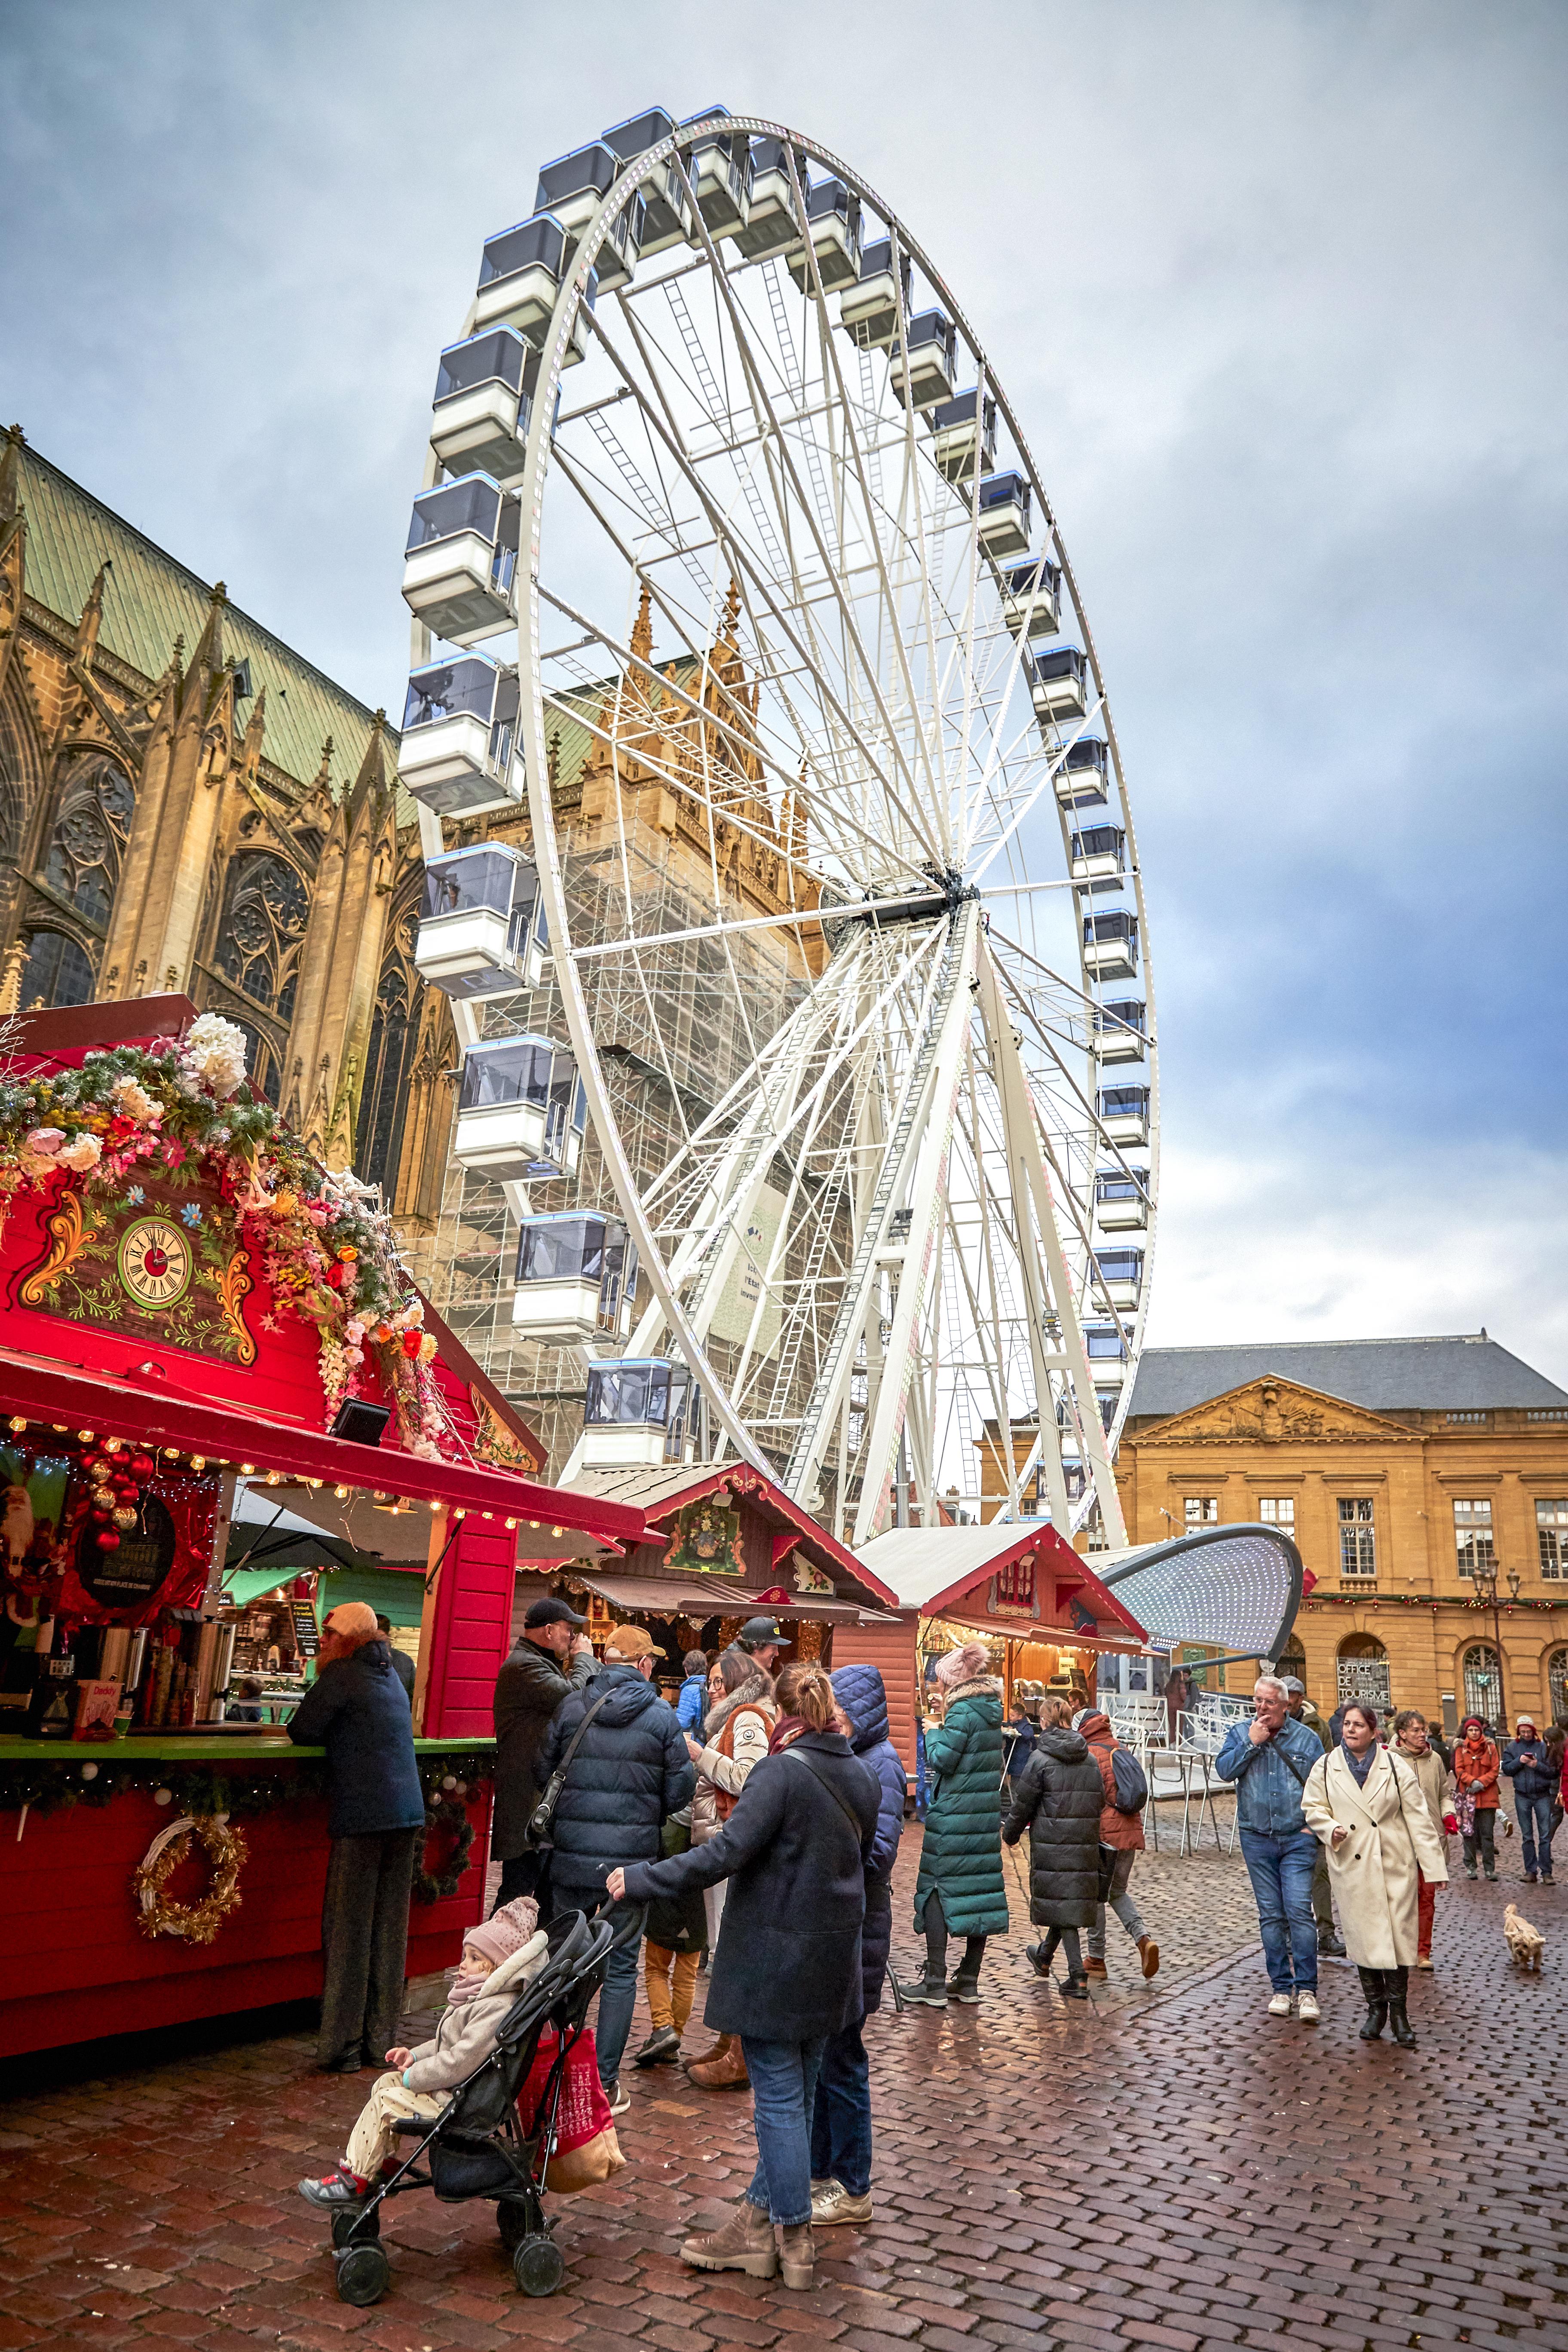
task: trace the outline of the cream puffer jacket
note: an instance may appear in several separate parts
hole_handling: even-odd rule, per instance
[[[412,2051],[403,2076],[406,2088],[422,2093],[447,2092],[463,2083],[495,2049],[501,2024],[527,1983],[542,1970],[548,1954],[548,1937],[542,1929],[499,1966],[466,2002],[445,2010],[434,2037]]]

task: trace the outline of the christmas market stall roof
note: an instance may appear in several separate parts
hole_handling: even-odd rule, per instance
[[[826,1623],[884,1622],[897,1597],[861,1558],[847,1549],[768,1477],[749,1465],[729,1463],[584,1469],[566,1490],[634,1507],[645,1516],[647,1531],[620,1570],[586,1574],[582,1580],[616,1608],[699,1616],[763,1613]]]
[[[1195,1528],[1170,1539],[1096,1555],[1100,1579],[1124,1603],[1136,1607],[1159,1648],[1186,1643],[1217,1646],[1236,1657],[1277,1660],[1281,1654],[1303,1597],[1303,1563],[1293,1541],[1279,1528],[1260,1523],[1231,1523]]]
[[[975,1625],[989,1634],[1029,1641],[1061,1636],[1071,1645],[1120,1650],[1143,1647],[1148,1637],[1142,1625],[1087,1564],[1047,1524],[993,1521],[981,1525],[894,1528],[867,1543],[860,1557],[906,1611]]]

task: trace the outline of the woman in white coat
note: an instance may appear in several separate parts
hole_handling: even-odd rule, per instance
[[[1301,1805],[1308,1828],[1324,1843],[1348,1956],[1357,1963],[1368,2008],[1361,2039],[1379,2040],[1386,2021],[1401,2048],[1415,2046],[1406,2011],[1408,1972],[1417,1955],[1419,1882],[1447,1883],[1447,1874],[1443,1844],[1415,1773],[1398,1752],[1379,1747],[1376,1709],[1353,1702],[1342,1716],[1342,1746],[1327,1752],[1310,1770]]]

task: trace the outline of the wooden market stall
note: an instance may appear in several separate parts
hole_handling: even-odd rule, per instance
[[[671,1694],[679,1683],[683,1651],[692,1647],[713,1651],[729,1643],[747,1618],[765,1613],[777,1621],[794,1658],[822,1661],[831,1671],[847,1641],[850,1654],[880,1626],[891,1627],[893,1595],[861,1559],[839,1543],[765,1475],[742,1464],[588,1468],[574,1477],[569,1492],[636,1507],[647,1521],[643,1537],[620,1560],[599,1567],[574,1567],[562,1579],[519,1580],[518,1610],[544,1590],[559,1589],[587,1612],[591,1636],[600,1643],[614,1622],[628,1619],[647,1625],[661,1655],[656,1677]]]
[[[839,1664],[863,1658],[880,1667],[888,1692],[892,1737],[908,1771],[913,1775],[923,1656],[938,1654],[972,1632],[1005,1645],[1001,1659],[1005,1713],[1012,1713],[1018,1681],[1070,1691],[1075,1667],[1093,1693],[1097,1654],[1138,1652],[1147,1643],[1143,1629],[1048,1524],[992,1521],[984,1525],[892,1529],[864,1546],[859,1561],[898,1601],[897,1618],[847,1630],[835,1649]]]
[[[237,1612],[222,1586],[237,1493],[275,1505],[350,1549],[360,1570],[391,1552],[421,1585],[414,1729],[434,1828],[408,1946],[411,1973],[448,1965],[482,1906],[493,1681],[509,1639],[515,1568],[618,1555],[644,1532],[636,1507],[542,1486],[540,1448],[405,1274],[378,1205],[351,1177],[325,1172],[243,1082],[243,1032],[174,996],[32,1014],[8,1026],[0,1067],[0,2055],[298,1998],[321,1988],[320,1914],[328,1849],[320,1754],[228,1714]],[[291,1663],[309,1673],[318,1619],[310,1593],[290,1596]]]

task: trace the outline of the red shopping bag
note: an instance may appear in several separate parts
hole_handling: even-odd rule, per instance
[[[555,2193],[572,2193],[600,2183],[624,2166],[608,2102],[599,2083],[594,2033],[585,2028],[573,2038],[568,2047],[545,2170],[545,2187]],[[539,2111],[559,2049],[558,2034],[548,2027],[542,2034],[533,2063],[518,2097],[519,2113],[525,2135],[531,2137],[540,2122]]]

